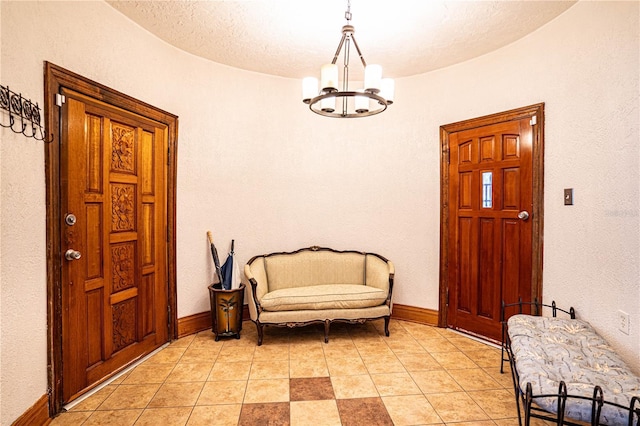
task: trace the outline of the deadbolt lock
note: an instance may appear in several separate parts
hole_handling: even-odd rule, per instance
[[[65,223],[70,226],[72,226],[76,224],[77,220],[75,215],[70,213],[65,215]]]

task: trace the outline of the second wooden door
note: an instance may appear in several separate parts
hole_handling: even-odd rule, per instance
[[[501,338],[500,308],[502,302],[511,303],[521,298],[526,301],[532,300],[532,294],[540,289],[532,289],[533,265],[534,251],[540,248],[534,243],[533,226],[534,205],[533,160],[534,121],[529,117],[500,121],[450,133],[448,137],[449,147],[448,191],[448,246],[446,255],[448,263],[447,275],[448,289],[447,326],[496,340]]]

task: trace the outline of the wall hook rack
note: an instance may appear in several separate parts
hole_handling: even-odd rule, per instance
[[[41,119],[41,111],[39,105],[24,97],[19,93],[13,92],[8,86],[0,85],[0,108],[8,113],[8,123],[4,119],[0,121],[0,126],[11,129],[14,133],[20,133],[29,138],[33,138],[46,143],[51,143],[54,139],[53,135],[47,136],[43,127],[40,123]]]

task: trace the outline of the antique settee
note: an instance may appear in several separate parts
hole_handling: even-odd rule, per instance
[[[256,325],[258,333],[258,345],[262,345],[264,325],[295,327],[316,323],[323,323],[325,342],[327,342],[331,322],[363,323],[367,320],[385,318],[385,336],[389,336],[389,322],[392,311],[392,296],[394,269],[393,263],[378,254],[353,251],[341,251],[315,246],[291,252],[272,253],[251,258],[245,266],[244,273],[250,287],[248,294],[248,305],[251,319]]]

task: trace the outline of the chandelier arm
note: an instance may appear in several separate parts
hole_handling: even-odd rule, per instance
[[[347,36],[347,34],[345,33],[343,33],[342,37],[339,43],[338,47],[336,51],[333,59],[331,63],[334,64],[336,64],[338,56],[339,56],[341,50]]]
[[[364,58],[356,41],[354,34],[351,34],[351,39],[357,51],[359,57],[364,67],[368,66],[367,65]]]

